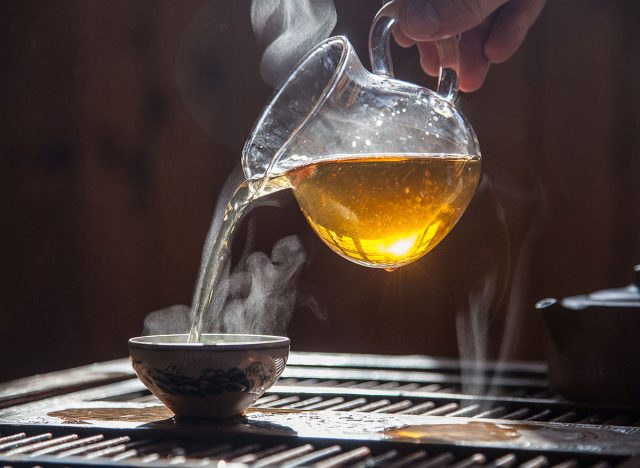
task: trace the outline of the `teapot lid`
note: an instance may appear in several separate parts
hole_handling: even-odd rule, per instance
[[[569,297],[562,300],[562,305],[567,308],[574,309],[580,309],[591,306],[628,307],[640,307],[640,265],[634,266],[634,281],[627,287],[599,290],[587,295]]]

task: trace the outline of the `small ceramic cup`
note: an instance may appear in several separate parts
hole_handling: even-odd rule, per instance
[[[187,334],[136,337],[129,340],[129,349],[133,367],[141,382],[178,417],[191,418],[222,418],[239,414],[256,401],[278,379],[285,367],[289,352],[289,339],[285,337],[260,335],[220,334],[203,334],[200,343],[187,343]]]

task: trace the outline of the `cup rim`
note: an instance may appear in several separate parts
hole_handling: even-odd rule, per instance
[[[202,334],[202,337],[217,337],[234,338],[238,341],[232,341],[212,343],[186,343],[188,334],[177,334],[149,335],[130,338],[128,342],[130,348],[161,350],[165,349],[170,350],[182,349],[197,350],[209,350],[228,351],[233,350],[282,348],[284,346],[289,347],[290,341],[288,337],[269,335],[209,333],[207,334]],[[171,341],[177,337],[182,337],[185,341]]]

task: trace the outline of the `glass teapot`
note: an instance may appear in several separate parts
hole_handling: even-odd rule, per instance
[[[454,69],[441,68],[437,92],[393,78],[389,46],[391,30],[398,17],[398,3],[392,2],[383,7],[374,19],[370,33],[369,44],[373,73],[363,67],[348,40],[341,36],[329,38],[310,51],[281,85],[257,121],[243,149],[242,166],[246,181],[235,190],[220,219],[215,216],[203,252],[203,260],[193,301],[194,318],[188,342],[197,342],[209,310],[219,310],[222,302],[213,300],[230,252],[228,247],[234,228],[255,199],[274,191],[291,188],[305,216],[317,234],[337,254],[362,265],[392,270],[416,260],[435,247],[455,225],[475,193],[480,176],[480,151],[475,134],[454,104],[457,93],[457,79]],[[442,63],[457,63],[457,40],[453,38],[437,44]]]
[[[390,51],[390,35],[399,13],[398,3],[390,2],[376,15],[370,31],[369,46],[373,72],[366,71],[348,40],[342,36],[332,37],[319,44],[304,57],[290,76],[281,85],[257,121],[243,150],[242,163],[244,174],[258,196],[284,187],[291,188],[306,218],[323,241],[339,255],[365,266],[393,269],[416,260],[436,246],[458,221],[474,194],[480,177],[480,151],[475,133],[454,104],[457,94],[457,76],[452,68],[441,68],[437,92],[393,78]],[[442,63],[457,62],[457,38],[451,38],[437,44]]]

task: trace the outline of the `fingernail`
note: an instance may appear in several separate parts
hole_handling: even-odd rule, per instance
[[[440,16],[437,10],[431,1],[427,0],[410,0],[404,11],[404,19],[406,27],[405,33],[412,39],[417,40],[427,40],[431,38],[440,31],[442,25]]]

